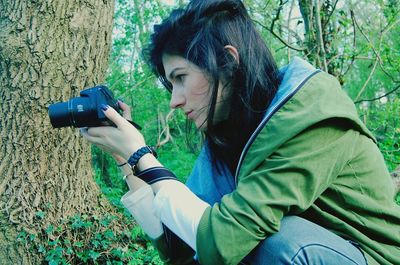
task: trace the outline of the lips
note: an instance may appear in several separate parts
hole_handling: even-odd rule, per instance
[[[191,111],[189,111],[185,112],[185,115],[189,118],[187,119],[192,119],[194,114],[193,110]]]

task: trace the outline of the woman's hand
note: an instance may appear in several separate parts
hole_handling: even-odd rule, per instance
[[[128,105],[119,101],[119,105],[123,111],[123,117],[117,111],[110,107],[105,105],[102,108],[106,117],[116,125],[116,127],[108,126],[85,128],[80,129],[82,135],[90,142],[98,146],[105,151],[115,155],[118,155],[127,160],[131,154],[140,148],[146,145],[144,138],[140,132],[126,120],[131,120],[130,109]]]

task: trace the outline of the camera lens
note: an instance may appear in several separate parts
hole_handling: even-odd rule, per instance
[[[61,103],[57,103],[50,105],[48,111],[51,123],[53,127],[54,128],[58,128],[65,127],[73,125],[69,111],[68,106],[69,102],[59,102]]]
[[[70,126],[77,127],[86,127],[95,126],[99,124],[97,117],[97,111],[96,106],[92,103],[90,99],[86,97],[77,97],[69,100],[70,101],[53,104],[49,106],[49,115],[51,123],[54,128],[58,128]]]
[[[98,86],[86,89],[80,92],[80,97],[71,98],[69,101],[52,104],[49,107],[48,112],[52,126],[56,128],[71,126],[80,128],[85,127],[108,126],[113,125],[107,118],[101,108],[101,104],[106,104],[114,108],[115,110],[120,111],[118,103],[114,98],[112,92],[105,86]]]

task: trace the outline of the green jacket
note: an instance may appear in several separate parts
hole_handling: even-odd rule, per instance
[[[201,218],[197,235],[197,253],[200,264],[237,264],[262,240],[279,231],[281,219],[287,215],[297,215],[320,225],[344,238],[353,240],[359,243],[370,264],[400,264],[400,208],[394,201],[394,188],[382,156],[376,145],[375,139],[360,120],[354,105],[348,96],[343,92],[335,78],[325,73],[320,72],[308,79],[294,96],[274,114],[262,129],[246,151],[237,173],[237,187],[233,192],[224,196],[220,202],[207,209]],[[165,245],[165,239],[159,239],[156,244],[167,263],[183,264],[192,262],[190,250],[182,253],[187,253],[171,259]]]

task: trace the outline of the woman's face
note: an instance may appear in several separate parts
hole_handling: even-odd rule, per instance
[[[176,55],[164,54],[162,60],[165,71],[166,77],[173,86],[171,99],[170,102],[170,107],[174,109],[181,108],[184,112],[189,120],[193,121],[198,129],[205,130],[207,125],[207,118],[211,95],[209,80],[203,71],[194,64],[182,57]],[[218,122],[227,118],[228,112],[226,89],[222,89],[222,85],[220,82],[218,91],[216,109],[215,108],[214,122]]]

